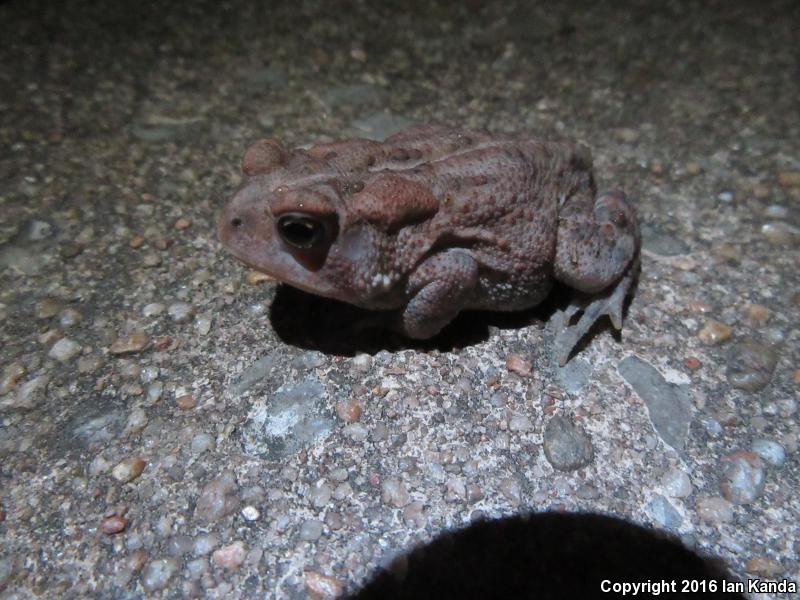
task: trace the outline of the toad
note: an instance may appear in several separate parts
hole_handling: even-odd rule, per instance
[[[298,289],[370,309],[392,311],[393,326],[410,338],[431,338],[463,310],[517,311],[541,303],[556,280],[577,291],[556,338],[556,356],[562,366],[581,337],[603,316],[608,316],[616,329],[621,329],[623,304],[637,274],[640,236],[634,209],[621,191],[597,194],[588,150],[572,143],[543,141],[528,135],[501,135],[424,125],[394,135],[381,142],[359,139],[320,144],[307,149],[289,149],[272,139],[259,140],[247,150],[242,161],[243,183],[219,216],[218,233],[223,244],[244,263]]]

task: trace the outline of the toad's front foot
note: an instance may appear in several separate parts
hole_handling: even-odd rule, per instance
[[[609,317],[615,329],[621,330],[623,310],[625,300],[635,280],[639,270],[639,261],[637,257],[617,283],[601,293],[573,299],[563,314],[563,321],[560,329],[556,334],[554,346],[554,351],[560,366],[564,366],[569,358],[575,346],[597,321],[604,316]],[[572,324],[573,318],[581,312],[578,322]]]

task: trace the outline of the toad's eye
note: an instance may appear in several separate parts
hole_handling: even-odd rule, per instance
[[[318,245],[323,241],[325,232],[325,225],[320,221],[307,215],[301,214],[287,214],[280,217],[277,221],[277,229],[280,236],[287,244],[300,249],[311,249]]]

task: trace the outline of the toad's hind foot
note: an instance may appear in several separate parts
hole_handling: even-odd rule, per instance
[[[639,269],[639,262],[637,258],[618,282],[601,293],[586,297],[574,298],[563,314],[563,320],[556,334],[554,351],[560,366],[565,365],[575,346],[599,319],[607,315],[610,319],[615,329],[621,330],[623,310],[625,300],[634,282]],[[579,320],[575,324],[570,323],[578,313],[581,313]]]

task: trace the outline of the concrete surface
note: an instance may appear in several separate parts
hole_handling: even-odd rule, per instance
[[[599,510],[672,531],[698,552],[720,555],[741,578],[800,580],[798,413],[800,382],[800,212],[800,63],[797,50],[800,7],[796,2],[574,2],[569,9],[525,2],[332,2],[253,3],[231,0],[161,7],[151,2],[6,2],[0,5],[0,535],[0,598],[323,597],[355,588],[378,567],[445,528],[526,510]],[[469,315],[434,345],[353,339],[335,330],[349,310],[311,299],[249,274],[216,243],[215,214],[237,184],[239,159],[248,143],[265,135],[300,145],[355,134],[380,138],[410,123],[431,122],[579,139],[592,147],[600,188],[621,187],[635,197],[645,235],[642,276],[619,339],[602,327],[563,371],[551,359],[553,306],[513,318]]]

